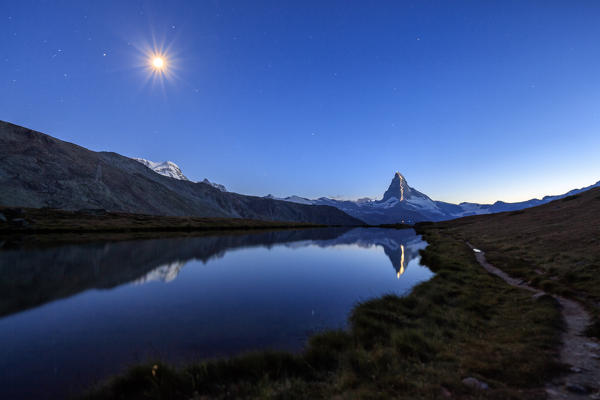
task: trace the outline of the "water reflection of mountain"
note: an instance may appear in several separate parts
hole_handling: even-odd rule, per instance
[[[340,235],[337,238],[328,240],[315,240],[314,243],[324,247],[344,244],[351,245],[356,245],[367,248],[378,246],[382,247],[390,260],[399,278],[404,272],[406,267],[411,261],[419,256],[419,250],[426,248],[426,242],[423,241],[420,236],[416,236],[413,230],[403,230],[372,228],[367,229],[363,228],[356,228]]]
[[[0,251],[0,317],[40,305],[54,300],[67,297],[89,289],[108,289],[130,282],[144,283],[155,280],[167,282],[174,279],[187,262],[194,259],[206,262],[212,258],[221,257],[230,249],[261,246],[269,248],[277,244],[316,244],[323,247],[344,244],[356,244],[367,247],[382,246],[397,272],[401,273],[409,261],[416,256],[423,243],[409,230],[330,228],[276,231],[237,235],[176,238],[82,244],[40,249],[12,249]]]

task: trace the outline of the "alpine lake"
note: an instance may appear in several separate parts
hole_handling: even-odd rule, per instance
[[[227,234],[210,236],[92,242],[46,246],[3,245],[0,250],[0,341],[2,348],[0,359],[0,399],[59,398],[73,396],[136,363],[159,359],[177,365],[207,358],[224,357],[261,349],[300,351],[310,335],[323,330],[345,328],[350,310],[359,302],[386,294],[402,295],[432,276],[432,272],[420,263],[419,251],[428,245],[411,229],[355,228],[322,228]]]

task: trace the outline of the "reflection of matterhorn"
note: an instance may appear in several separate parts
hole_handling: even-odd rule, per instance
[[[175,279],[178,275],[181,269],[186,265],[187,261],[176,261],[171,263],[163,265],[149,272],[145,275],[137,279],[134,283],[137,284],[144,284],[153,281],[158,281],[168,283]]]
[[[419,251],[427,246],[426,242],[411,229],[357,228],[352,229],[334,229],[317,231],[324,234],[325,239],[310,239],[311,235],[315,236],[316,232],[311,230],[270,232],[263,234],[254,234],[246,236],[222,236],[182,239],[183,242],[190,243],[189,247],[192,251],[184,257],[179,253],[178,258],[171,262],[166,262],[169,258],[162,257],[160,261],[155,261],[159,266],[134,281],[135,284],[143,284],[154,281],[167,283],[175,279],[189,260],[201,260],[204,264],[210,259],[223,257],[227,251],[238,248],[259,247],[269,248],[279,243],[291,248],[300,248],[315,245],[321,247],[348,245],[366,248],[380,247],[389,259],[395,271],[395,275],[399,278],[414,264],[419,265],[420,258]]]
[[[314,241],[312,242],[324,247],[346,244],[357,245],[361,247],[368,248],[375,246],[382,247],[385,253],[390,260],[396,272],[398,278],[404,273],[408,265],[413,262],[419,263],[420,258],[419,251],[427,246],[426,242],[422,240],[420,236],[415,236],[413,230],[404,229],[400,230],[394,229],[368,228],[356,228],[341,235],[335,239],[323,241]]]

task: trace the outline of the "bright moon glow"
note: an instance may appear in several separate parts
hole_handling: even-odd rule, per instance
[[[152,65],[157,69],[161,69],[163,68],[165,63],[163,58],[159,57],[155,57],[152,61]]]
[[[147,45],[142,47],[138,48],[140,55],[138,68],[143,68],[146,73],[147,82],[152,82],[152,84],[159,84],[164,89],[166,81],[171,81],[177,78],[178,59],[169,51],[170,46],[153,46]]]

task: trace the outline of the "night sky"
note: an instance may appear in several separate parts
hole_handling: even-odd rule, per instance
[[[105,150],[156,161],[172,160],[193,180],[208,178],[236,192],[259,195],[335,196],[344,198],[381,197],[396,170],[404,174],[410,185],[438,200],[488,202],[498,200],[517,201],[589,185],[600,180],[600,2],[596,1],[313,1],[14,1],[0,1],[0,118],[98,151]],[[157,71],[150,67],[153,53],[164,54],[165,69]]]

